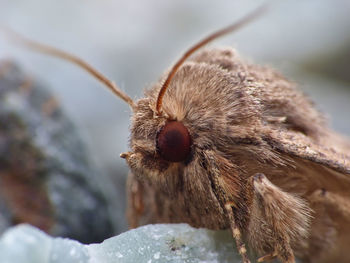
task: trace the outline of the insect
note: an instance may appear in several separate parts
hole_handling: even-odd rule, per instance
[[[257,16],[259,10],[250,14],[238,22],[209,36],[187,51],[169,72],[165,73],[153,87],[145,92],[145,97],[135,102],[112,82],[80,59],[57,49],[15,36],[21,43],[32,48],[70,61],[81,66],[110,88],[116,95],[129,104],[133,112],[130,141],[130,151],[122,154],[130,168],[128,179],[128,216],[131,227],[152,223],[187,223],[195,227],[203,227],[211,229],[230,229],[244,263],[250,262],[247,252],[246,243],[257,255],[259,263],[276,258],[285,263],[295,262],[295,255],[307,262],[350,262],[350,256],[346,253],[350,246],[350,142],[330,129],[322,116],[308,99],[289,81],[272,69],[248,63],[239,57],[236,51],[230,48],[203,49],[194,53],[208,42],[222,35],[235,30]]]

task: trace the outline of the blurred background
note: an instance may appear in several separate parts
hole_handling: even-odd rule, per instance
[[[265,1],[181,0],[175,1],[97,0],[64,0],[56,1],[34,0],[0,0],[0,24],[5,25],[28,37],[66,50],[84,59],[114,81],[133,98],[142,98],[143,89],[158,79],[162,72],[168,67],[190,46],[209,33],[237,20]],[[222,38],[211,45],[224,45],[233,46],[238,49],[241,55],[254,62],[269,65],[279,70],[288,78],[300,84],[301,88],[316,102],[317,107],[329,117],[331,125],[340,132],[350,136],[350,0],[317,0],[291,1],[272,1],[270,10],[264,15],[238,32]],[[111,203],[111,210],[116,223],[116,233],[126,229],[126,222],[124,217],[125,203],[125,182],[128,171],[125,161],[119,158],[120,153],[128,150],[129,119],[131,112],[126,104],[111,93],[82,70],[68,63],[52,58],[34,53],[11,45],[0,34],[0,59],[12,59],[55,94],[67,114],[78,128],[87,145],[92,161],[99,171],[106,192]]]

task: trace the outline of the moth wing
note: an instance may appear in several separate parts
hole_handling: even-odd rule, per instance
[[[275,131],[272,135],[271,146],[278,151],[321,165],[347,175],[350,179],[350,143],[347,139],[336,133],[330,131],[325,135],[323,137],[316,140],[301,133],[286,131]]]
[[[350,256],[343,256],[349,248],[350,240],[350,158],[349,141],[341,136],[333,132],[329,132],[322,139],[316,140],[302,134],[295,132],[286,132],[275,132],[272,136],[272,147],[282,154],[286,154],[292,157],[296,164],[295,172],[290,173],[287,179],[280,176],[276,182],[280,187],[291,190],[291,192],[300,193],[306,198],[313,212],[313,220],[311,225],[309,241],[307,253],[302,249],[299,253],[302,257],[307,258],[309,262],[349,262]],[[297,183],[293,185],[294,178]]]

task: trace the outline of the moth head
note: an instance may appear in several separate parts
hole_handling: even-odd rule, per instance
[[[165,112],[159,117],[155,111],[155,98],[145,96],[146,98],[141,99],[136,102],[133,115],[131,119],[130,152],[120,155],[125,158],[129,166],[134,173],[144,176],[148,178],[154,176],[158,177],[165,176],[168,171],[169,173],[175,169],[180,169],[186,166],[191,161],[193,146],[193,142],[188,124],[183,119],[168,116]]]

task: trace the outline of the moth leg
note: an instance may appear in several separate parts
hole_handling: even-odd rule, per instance
[[[270,261],[276,258],[278,255],[276,251],[274,251],[274,252],[261,257],[257,260],[257,262],[261,262]]]
[[[276,247],[277,257],[284,263],[295,263],[295,260],[293,251],[291,247],[290,240],[287,236],[280,233],[276,233],[277,238],[276,239]]]
[[[233,204],[229,202],[225,204],[225,209],[227,213],[229,218],[231,231],[233,236],[235,240],[238,251],[242,258],[243,262],[244,263],[250,263],[250,261],[247,254],[247,250],[243,241],[242,238],[241,232],[238,226],[235,221],[232,209]]]
[[[276,187],[262,174],[257,174],[253,176],[253,183],[255,199],[259,203],[258,207],[262,210],[261,211],[262,216],[271,230],[271,235],[270,239],[273,240],[273,246],[275,251],[270,254],[276,253],[278,258],[284,263],[294,263],[295,261],[293,251],[290,244],[290,240],[286,234],[287,230],[282,228],[281,222],[283,211],[278,203],[279,199],[283,196],[281,190]],[[268,257],[269,253],[267,256],[263,256],[262,258]]]
[[[135,175],[130,172],[127,178],[127,196],[128,198],[127,203],[128,201],[127,210],[127,219],[129,224],[129,228],[135,228],[139,226],[140,224],[140,219],[142,216],[144,212],[143,193],[143,187],[139,181],[135,178]]]
[[[237,200],[238,196],[237,190],[242,187],[238,173],[235,173],[235,166],[228,160],[218,155],[214,151],[208,150],[203,152],[206,161],[210,176],[209,177],[213,186],[213,190],[217,198],[227,217],[230,227],[232,235],[235,240],[237,249],[242,258],[243,263],[250,263],[245,245],[242,238],[241,228],[235,218],[233,210],[236,206],[236,203],[232,200]]]
[[[250,237],[251,242],[255,243],[255,246],[260,246],[260,251],[267,252],[259,243],[263,243],[268,239],[269,243],[264,245],[277,254],[277,258],[284,263],[294,263],[295,261],[292,245],[301,243],[307,238],[309,230],[310,213],[310,209],[304,200],[292,194],[285,192],[273,184],[262,174],[257,174],[252,177],[253,195],[252,217],[253,221],[249,222],[251,226],[254,226],[255,234]],[[261,258],[261,260],[268,258],[268,255]],[[258,236],[259,240],[255,240]],[[264,224],[264,230],[262,227]]]

